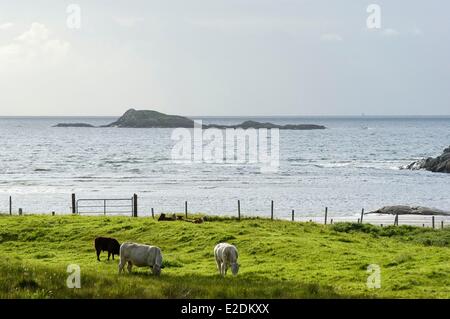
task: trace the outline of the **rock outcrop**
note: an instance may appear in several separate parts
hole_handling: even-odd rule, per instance
[[[86,127],[96,127],[90,124],[84,123],[60,123],[54,126],[55,127],[81,127],[85,128]]]
[[[424,207],[420,206],[413,206],[398,205],[394,206],[385,206],[380,209],[370,212],[365,213],[368,214],[379,214],[402,215],[423,215],[421,216],[433,215],[450,216],[450,212],[445,211],[433,208]]]
[[[428,158],[419,160],[412,163],[404,167],[404,169],[409,169],[413,170],[424,169],[433,172],[450,173],[450,146],[444,150],[443,154],[435,158],[430,157]]]

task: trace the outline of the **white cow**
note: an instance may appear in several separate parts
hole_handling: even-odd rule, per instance
[[[128,261],[128,267],[127,265],[128,272],[131,272],[132,266],[134,265],[138,267],[145,267],[149,266],[152,270],[153,274],[160,275],[162,263],[162,254],[160,248],[152,246],[141,244],[127,242],[120,245],[120,252],[119,275],[123,270],[123,269]]]
[[[237,275],[239,270],[239,266],[237,262],[238,254],[237,248],[233,245],[226,243],[221,243],[216,245],[214,249],[214,253],[217,266],[219,273],[223,276],[225,276],[227,271],[228,267],[231,267],[232,275]]]

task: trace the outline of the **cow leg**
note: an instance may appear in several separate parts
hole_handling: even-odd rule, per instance
[[[114,260],[114,252],[112,255],[112,260]]]
[[[119,274],[121,274],[121,271],[122,273],[124,267],[126,263],[126,261],[124,261],[121,257],[119,264],[118,269],[119,267]]]
[[[226,266],[225,262],[222,262],[221,267],[221,275],[224,276],[225,276],[226,272]]]
[[[220,261],[216,260],[217,268],[219,272],[220,275],[221,273],[221,265]]]
[[[111,253],[108,251],[108,262],[110,259]]]
[[[132,264],[129,260],[128,263],[127,269],[130,274],[132,269]]]
[[[99,258],[101,251],[100,250],[96,250],[97,258],[98,261],[100,261],[100,258]]]

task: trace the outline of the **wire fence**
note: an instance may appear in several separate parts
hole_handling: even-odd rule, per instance
[[[241,212],[241,201],[237,199],[236,211],[221,216],[233,217],[238,219],[242,219],[248,217],[256,217],[273,219],[289,220],[296,222],[312,222],[322,224],[332,224],[346,222],[365,224],[371,224],[384,227],[393,225],[397,226],[406,225],[421,227],[443,228],[450,226],[450,216],[434,215],[436,216],[408,215],[389,215],[367,214],[363,208],[361,212],[353,215],[343,215],[336,212],[329,211],[328,207],[324,208],[323,213],[319,214],[310,214],[294,210],[282,213],[274,210],[274,201],[271,200],[267,215],[259,214],[248,214]],[[161,214],[183,214],[186,219],[196,213],[189,211],[188,201],[184,201],[179,207],[184,207],[184,211],[169,212],[163,209],[157,209],[153,207],[142,210],[138,215],[138,197],[135,193],[132,197],[126,198],[87,198],[77,199],[75,194],[72,194],[71,208],[72,214],[95,215],[119,215],[137,217],[155,216]],[[12,198],[9,196],[9,212],[12,216]],[[19,207],[19,216],[23,210]],[[154,213],[158,210],[158,214]],[[54,211],[51,215],[55,215]]]

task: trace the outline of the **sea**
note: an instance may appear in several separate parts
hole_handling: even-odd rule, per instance
[[[0,212],[8,212],[10,195],[14,214],[21,208],[24,213],[44,213],[71,214],[71,194],[75,193],[77,199],[128,199],[137,193],[139,216],[149,216],[153,207],[155,213],[184,213],[186,200],[189,213],[235,216],[239,199],[242,215],[269,217],[273,200],[275,218],[290,218],[293,209],[297,217],[322,216],[326,206],[331,216],[359,216],[362,208],[369,212],[387,205],[403,204],[433,207],[450,211],[450,174],[403,170],[401,167],[421,158],[440,155],[450,144],[450,117],[374,117],[370,116],[342,117],[199,117],[192,118],[204,123],[235,124],[248,120],[281,124],[318,124],[326,126],[326,130],[279,130],[279,166],[276,172],[265,172],[255,163],[223,163],[191,162],[181,163],[173,160],[172,153],[176,140],[172,139],[173,129],[91,128],[56,128],[54,124],[81,122],[100,126],[113,122],[117,118],[105,117],[80,118],[34,117],[0,117]],[[130,202],[124,201],[122,205],[110,202],[107,211],[129,214]],[[82,201],[85,206],[95,206],[91,212],[104,213],[104,202]]]

